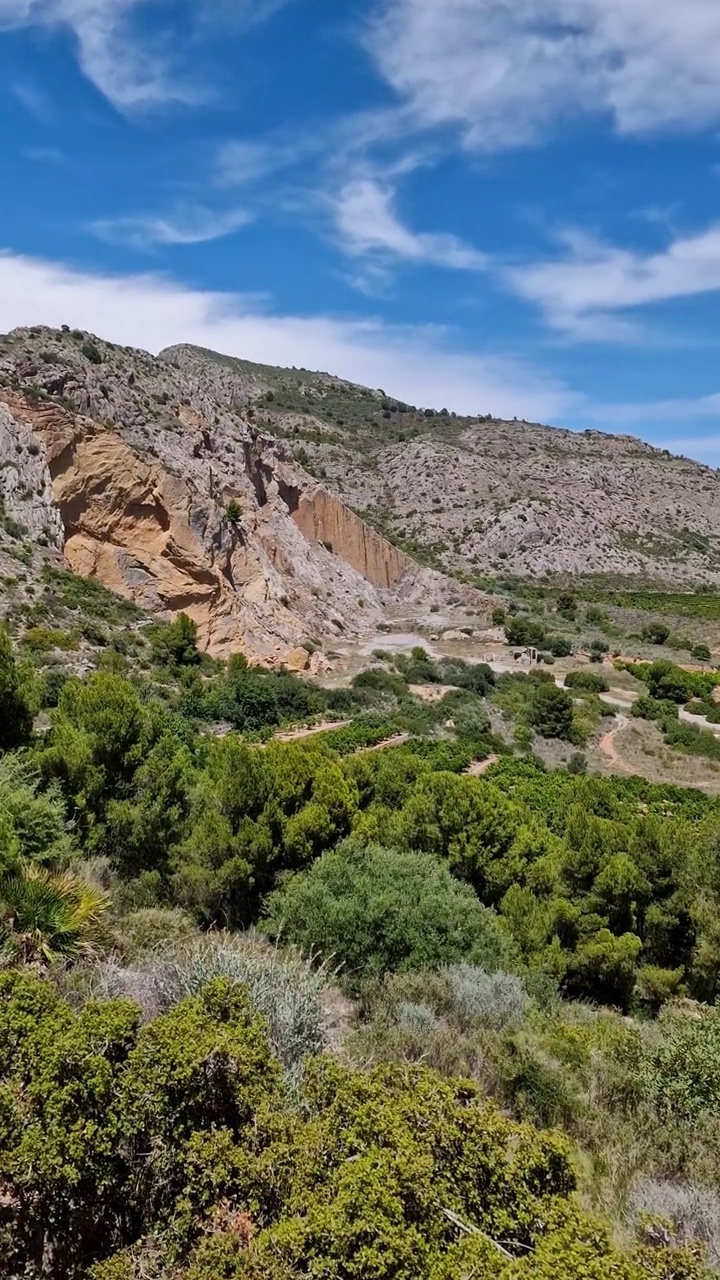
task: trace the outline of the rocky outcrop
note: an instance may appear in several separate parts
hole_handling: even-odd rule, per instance
[[[183,610],[197,622],[203,645],[220,657],[239,650],[262,662],[312,669],[322,665],[322,656],[307,654],[378,626],[389,603],[442,600],[458,586],[418,566],[358,517],[344,502],[299,467],[290,448],[262,431],[249,402],[258,390],[251,377],[201,354],[187,359],[181,350],[165,361],[75,331],[19,330],[0,341],[0,447],[18,467],[3,477],[6,511],[25,505],[27,528],[63,550],[67,565],[78,574],[97,577],[106,587],[133,601],[147,614],[169,618]]]
[[[324,545],[350,565],[368,581],[381,588],[390,590],[396,587],[404,575],[416,572],[418,567],[406,555],[384,539],[345,505],[321,486],[315,486],[301,494],[292,518],[307,539]]]
[[[15,526],[23,537],[27,537],[33,544],[62,550],[64,537],[63,523],[55,501],[45,448],[28,425],[11,412],[8,406],[0,402],[0,505],[4,518]]]

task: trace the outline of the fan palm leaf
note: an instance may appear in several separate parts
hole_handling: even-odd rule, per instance
[[[86,884],[71,871],[54,873],[29,862],[0,879],[0,931],[17,955],[27,963],[50,963],[60,957],[75,958],[93,953],[101,940],[109,903],[109,896]]]

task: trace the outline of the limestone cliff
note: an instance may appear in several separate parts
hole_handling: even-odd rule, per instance
[[[448,592],[447,581],[423,569],[384,540],[341,501],[305,473],[281,447],[207,390],[141,353],[102,352],[93,339],[92,357],[78,358],[77,340],[43,330],[43,358],[34,360],[25,334],[11,336],[23,354],[10,364],[14,377],[3,379],[0,359],[0,446],[5,456],[27,459],[17,482],[5,474],[6,506],[18,490],[33,490],[35,507],[24,521],[35,537],[44,536],[63,551],[67,565],[80,575],[92,576],[149,613],[169,618],[183,610],[198,623],[202,642],[211,653],[224,656],[239,649],[263,662],[303,665],[307,651],[299,647],[310,639],[328,649],[341,636],[375,629],[389,603],[417,592],[421,597]]]

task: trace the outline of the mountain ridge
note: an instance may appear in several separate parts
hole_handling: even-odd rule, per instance
[[[69,567],[133,601],[142,611],[167,618],[186,611],[198,624],[203,645],[220,657],[238,649],[265,663],[317,668],[338,642],[375,632],[391,608],[431,612],[447,604],[471,604],[480,620],[489,618],[488,586],[508,575],[543,580],[582,575],[601,575],[687,589],[720,585],[720,473],[625,435],[585,432],[422,409],[325,373],[265,366],[186,345],[165,349],[158,356],[105,341],[82,330],[17,329],[0,340],[0,441],[2,445],[0,568],[8,581],[15,552],[27,561],[15,579],[34,574],[33,561],[63,556]]]

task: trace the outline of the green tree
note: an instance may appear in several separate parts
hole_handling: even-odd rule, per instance
[[[505,625],[505,633],[508,644],[518,646],[525,646],[542,647],[545,642],[545,631],[542,624],[531,619],[524,615],[519,615],[508,620]]]
[[[450,868],[458,876],[469,881],[481,897],[485,897],[492,881],[491,864],[503,859],[508,852],[520,825],[520,815],[515,806],[504,797],[499,789],[487,782],[446,772],[435,772],[420,776],[393,827],[394,836],[403,846],[447,859]]]
[[[10,638],[4,627],[0,625],[0,751],[5,751],[24,745],[29,741],[32,730],[32,715],[27,701],[23,692]]]
[[[573,699],[567,692],[553,684],[544,683],[535,688],[530,707],[530,721],[534,729],[544,737],[566,739],[570,738],[573,721]]]
[[[571,591],[563,591],[558,594],[556,601],[556,611],[562,616],[570,620],[574,620],[577,614],[578,603],[577,598]]]
[[[614,936],[609,929],[602,928],[582,944],[570,958],[564,983],[564,990],[573,998],[587,999],[618,1007],[626,1013],[630,1006],[636,982],[637,964],[642,948],[642,940],[630,932],[618,937]]]
[[[171,624],[156,627],[151,635],[151,643],[156,662],[175,668],[195,667],[201,662],[201,656],[198,646],[198,626],[187,614],[180,612]]]
[[[343,965],[346,985],[355,990],[364,978],[392,971],[431,967],[468,958],[494,969],[500,965],[505,955],[505,944],[495,914],[482,906],[470,888],[457,882],[442,863],[427,855],[398,852],[378,846],[363,846],[350,840],[322,856],[309,870],[296,876],[269,898],[268,929],[302,947]]]

